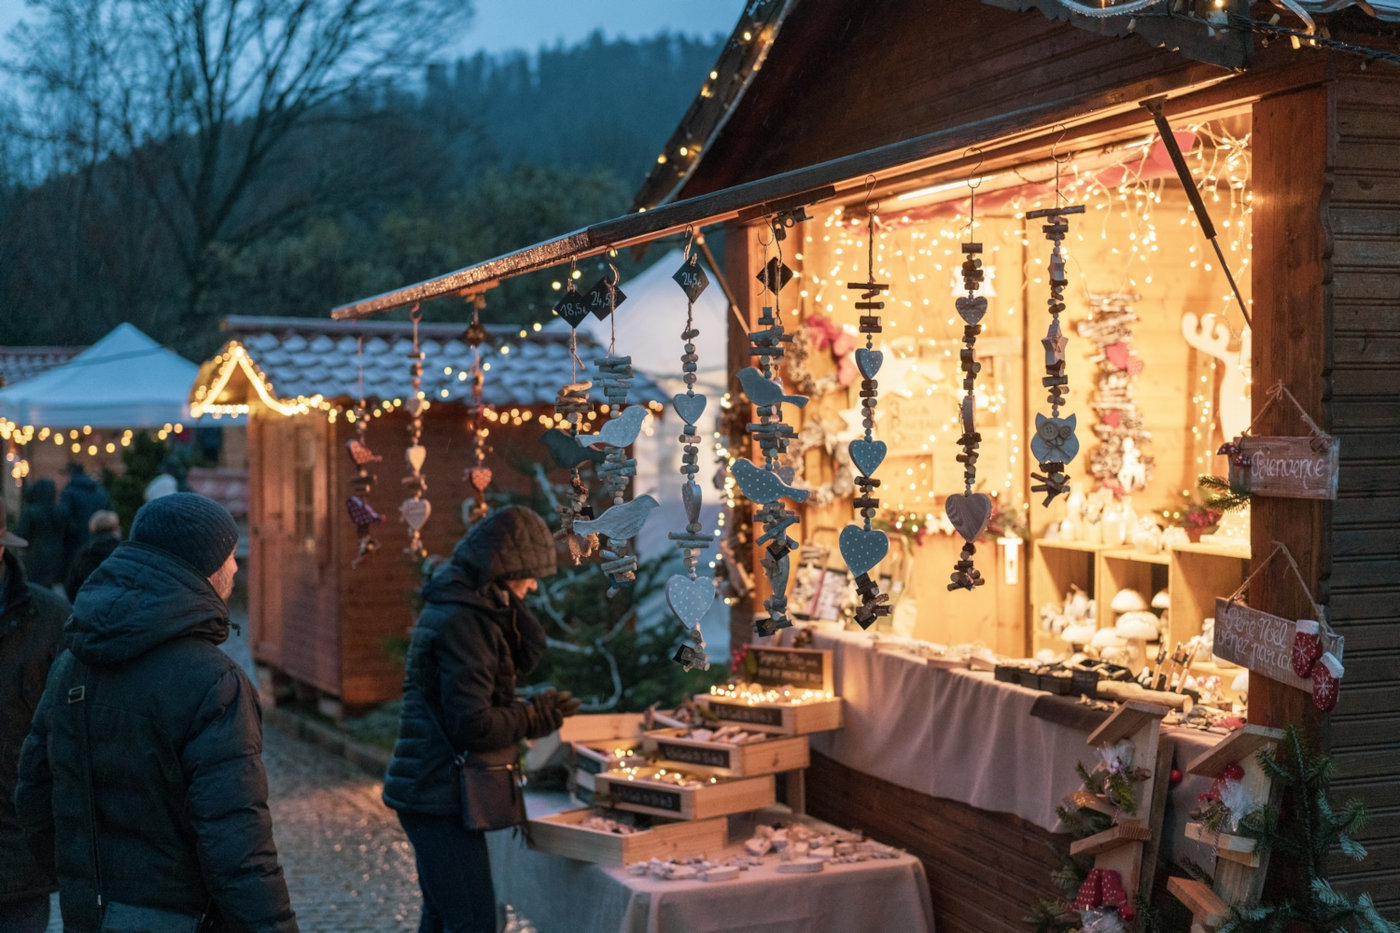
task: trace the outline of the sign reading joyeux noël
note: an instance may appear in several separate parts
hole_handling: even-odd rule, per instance
[[[1237,441],[1239,463],[1232,458],[1229,483],[1257,495],[1287,498],[1320,499],[1336,499],[1339,459],[1339,439],[1315,435],[1311,437],[1260,437],[1242,436]]]
[[[1213,653],[1221,659],[1235,663],[1269,678],[1310,693],[1314,687],[1312,679],[1299,677],[1292,671],[1291,660],[1297,622],[1253,609],[1241,603],[1223,599],[1216,599]],[[1320,634],[1324,649],[1338,658],[1342,656],[1343,638],[1324,629]]]

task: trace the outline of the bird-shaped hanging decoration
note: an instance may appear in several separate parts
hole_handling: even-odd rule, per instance
[[[489,429],[485,423],[485,408],[483,399],[484,373],[480,358],[480,347],[488,335],[480,322],[480,310],[485,301],[477,295],[473,301],[473,315],[471,324],[460,338],[473,350],[472,383],[472,400],[468,409],[466,428],[471,440],[471,458],[462,478],[467,481],[471,498],[464,501],[462,511],[464,524],[470,526],[485,515],[489,509],[485,492],[493,477],[491,469],[485,465]]]
[[[955,307],[964,322],[963,347],[960,353],[960,367],[963,373],[964,396],[961,407],[962,433],[957,442],[964,450],[955,459],[963,464],[964,492],[947,495],[945,502],[945,512],[952,526],[965,541],[948,585],[948,590],[965,589],[970,591],[986,582],[974,565],[975,541],[983,534],[991,514],[991,500],[986,494],[972,491],[976,480],[976,465],[981,437],[974,424],[976,378],[982,366],[976,359],[975,342],[981,330],[979,322],[986,313],[987,298],[976,294],[984,277],[981,258],[982,244],[971,239],[975,234],[975,190],[980,184],[980,177],[975,184],[969,179],[969,241],[960,245],[965,258],[961,268],[966,295],[956,298]]]
[[[1037,481],[1030,491],[1045,494],[1043,505],[1048,505],[1059,495],[1068,493],[1070,483],[1066,467],[1079,451],[1079,442],[1075,434],[1077,415],[1062,417],[1060,411],[1068,391],[1065,350],[1067,341],[1060,324],[1060,315],[1065,309],[1064,290],[1068,283],[1062,244],[1069,230],[1068,215],[1085,213],[1085,205],[1060,205],[1059,169],[1062,161],[1051,153],[1056,165],[1055,205],[1050,208],[1026,212],[1026,219],[1043,219],[1042,232],[1052,245],[1049,266],[1050,295],[1046,302],[1051,318],[1043,343],[1046,375],[1042,379],[1051,409],[1050,416],[1036,413],[1036,430],[1029,445],[1042,473],[1031,473],[1032,479]]]
[[[347,441],[345,446],[352,463],[354,472],[351,477],[351,495],[346,501],[347,512],[356,529],[358,540],[357,554],[351,563],[352,568],[357,567],[363,559],[378,549],[378,542],[371,534],[371,526],[384,521],[384,516],[375,510],[368,500],[368,496],[377,477],[371,470],[371,464],[379,462],[383,459],[372,452],[365,442],[368,419],[368,408],[363,391],[363,337],[357,339],[358,351],[358,399],[353,414],[355,436]]]
[[[579,532],[604,534],[608,543],[600,547],[601,567],[612,581],[607,593],[612,596],[636,580],[637,559],[632,547],[632,541],[656,501],[648,495],[628,502],[626,496],[631,477],[636,475],[636,459],[628,457],[626,449],[636,440],[647,417],[645,405],[628,405],[627,394],[635,380],[630,357],[615,356],[616,300],[619,276],[615,267],[610,265],[611,277],[603,279],[608,293],[608,309],[599,319],[610,319],[614,336],[610,343],[607,356],[594,361],[597,382],[611,413],[611,419],[594,435],[575,434],[575,440],[582,447],[600,446],[605,452],[603,461],[597,465],[601,491],[614,502],[594,521],[575,520],[574,526]]]
[[[682,447],[682,498],[687,520],[684,531],[667,533],[682,553],[685,572],[672,575],[668,580],[666,590],[668,606],[687,628],[686,643],[681,645],[673,657],[687,672],[695,668],[709,670],[709,661],[700,624],[715,603],[716,591],[713,577],[698,576],[699,554],[711,545],[713,538],[703,533],[701,521],[702,489],[696,482],[700,436],[697,422],[707,406],[706,396],[695,392],[699,358],[694,340],[700,334],[693,321],[693,303],[708,285],[707,277],[687,241],[682,265],[672,277],[686,294],[688,300],[685,326],[680,337],[684,341],[681,359],[685,393],[674,395],[673,406],[684,422],[679,437]]]
[[[412,347],[409,353],[411,391],[405,403],[410,415],[408,430],[410,443],[405,452],[405,458],[411,472],[401,481],[410,498],[402,502],[399,509],[401,519],[410,529],[410,540],[404,552],[420,559],[427,558],[427,550],[420,533],[431,513],[431,504],[426,497],[427,483],[421,469],[426,459],[426,450],[421,444],[422,418],[425,402],[421,388],[424,354],[420,347],[418,325],[421,320],[421,311],[416,304],[409,315],[413,325]]]
[[[885,304],[880,297],[890,286],[875,281],[874,226],[876,208],[867,199],[867,281],[847,284],[848,289],[859,290],[860,294],[854,305],[859,314],[858,331],[865,336],[865,347],[855,351],[857,366],[861,376],[860,390],[863,438],[852,441],[849,446],[852,462],[860,473],[853,480],[859,491],[852,502],[862,521],[845,526],[839,536],[838,543],[842,556],[853,575],[859,602],[853,618],[863,628],[869,628],[879,617],[890,614],[889,597],[879,591],[878,583],[870,577],[870,571],[883,560],[890,547],[886,532],[871,527],[880,500],[873,494],[880,481],[872,476],[886,456],[886,443],[874,439],[875,409],[878,403],[878,382],[875,378],[883,362],[883,352],[874,349],[874,336],[882,332],[880,312]],[[873,187],[875,179],[869,178],[869,185]]]
[[[751,355],[757,358],[757,366],[737,373],[758,419],[747,426],[747,432],[753,436],[765,461],[761,468],[747,459],[735,459],[730,469],[742,493],[760,506],[754,517],[765,529],[754,543],[766,549],[760,562],[773,590],[763,603],[768,615],[755,621],[755,632],[768,637],[793,624],[787,613],[787,587],[791,566],[791,552],[798,544],[787,531],[800,520],[797,513],[783,504],[784,497],[799,503],[807,498],[807,491],[791,488],[792,469],[779,463],[796,434],[792,426],[782,421],[782,403],[805,405],[805,397],[786,394],[775,371],[793,337],[785,332],[778,295],[794,274],[782,261],[781,242],[797,219],[789,215],[776,215],[770,223],[779,252],[766,263],[757,276],[771,303],[763,306],[758,321],[760,329],[750,332]]]

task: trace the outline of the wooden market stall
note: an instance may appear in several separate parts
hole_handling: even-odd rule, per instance
[[[1394,391],[1400,314],[1396,267],[1400,249],[1400,75],[1394,5],[1256,4],[1087,6],[1054,0],[754,1],[637,198],[639,212],[335,311],[339,318],[366,316],[435,294],[473,294],[515,274],[713,224],[725,224],[726,283],[746,328],[731,328],[730,373],[754,364],[750,334],[774,326],[757,280],[777,257],[795,274],[776,302],[796,346],[782,371],[786,389],[811,399],[800,414],[787,405],[806,502],[790,532],[805,548],[790,561],[841,571],[829,537],[853,520],[851,470],[833,452],[860,435],[859,378],[842,380],[859,317],[849,283],[886,282],[876,435],[887,443],[880,514],[903,547],[874,573],[885,590],[905,584],[893,623],[925,642],[980,644],[1002,658],[1065,652],[1113,625],[1119,593],[1135,590],[1169,615],[1162,646],[1206,643],[1217,603],[1248,583],[1248,608],[1288,622],[1320,615],[1345,642],[1345,673],[1336,712],[1323,713],[1296,681],[1249,673],[1247,719],[1259,727],[1301,726],[1338,764],[1334,793],[1363,800],[1373,819],[1361,837],[1370,857],[1333,865],[1331,879],[1346,893],[1370,891],[1383,915],[1400,911],[1400,667],[1395,646],[1400,494]],[[911,664],[838,627],[816,634],[819,647],[838,653],[847,726],[812,748],[806,804],[822,820],[862,827],[924,859],[940,929],[1014,930],[1051,888],[1058,780],[1099,726],[972,671]],[[1182,541],[1198,473],[1225,474],[1231,465],[1215,450],[1241,435],[1309,438],[1338,449],[1335,495],[1255,494],[1245,522],[1231,515],[1207,541]],[[1069,468],[1080,501],[1041,501],[1029,441],[1044,410],[1049,247],[1036,211],[1082,205],[1066,236],[1065,369],[1082,449]],[[948,495],[962,492],[959,362],[978,362],[979,492],[994,493],[999,521],[975,552],[986,585],[950,593],[945,587],[962,545],[943,524]],[[986,320],[967,358],[953,302],[967,294],[960,247],[974,235],[982,245]],[[760,586],[734,606],[733,643],[751,642],[765,596],[759,548],[746,552]],[[1077,640],[1058,620],[1074,587],[1098,604]],[[1183,657],[1198,684],[1227,693],[1239,670],[1202,661]],[[1212,736],[1177,734],[1178,762],[1211,761]],[[755,542],[752,510],[736,500],[735,547]],[[745,436],[746,411],[730,437],[733,456],[760,458]],[[1195,800],[1183,783],[1177,810]]]
[[[368,322],[346,324],[314,319],[230,317],[223,323],[230,340],[202,366],[191,395],[193,406],[211,414],[246,415],[249,458],[249,640],[255,660],[270,675],[263,682],[316,702],[331,716],[360,710],[400,696],[402,671],[391,642],[405,637],[413,621],[423,561],[407,552],[411,532],[400,516],[412,420],[404,401],[412,396],[410,370],[413,324]],[[545,457],[540,437],[558,385],[570,379],[568,339],[550,331],[522,338],[518,329],[490,327],[481,348],[483,414],[490,500],[505,494],[529,495],[535,487],[534,463]],[[425,323],[418,326],[419,348],[423,354],[421,444],[430,513],[420,532],[428,555],[447,555],[465,530],[464,510],[477,500],[469,472],[476,462],[470,418],[474,353],[461,337],[467,324]],[[385,520],[367,527],[379,548],[361,556],[360,533],[346,508],[359,467],[348,446],[359,441],[380,459],[364,464],[374,478],[363,498]],[[361,397],[370,412],[363,435],[358,434],[352,414]]]

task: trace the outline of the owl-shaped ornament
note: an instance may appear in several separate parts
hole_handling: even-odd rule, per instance
[[[1067,465],[1079,453],[1079,442],[1075,434],[1077,416],[1073,414],[1066,417],[1050,417],[1036,413],[1036,431],[1030,445],[1033,454],[1040,463],[1056,462]]]

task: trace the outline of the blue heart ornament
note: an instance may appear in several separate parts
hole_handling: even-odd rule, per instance
[[[884,441],[861,440],[855,440],[850,443],[849,448],[852,461],[862,475],[868,477],[873,475],[885,458],[887,453],[887,445]]]
[[[682,393],[674,396],[673,401],[673,406],[677,413],[684,419],[686,424],[696,425],[707,405],[707,397],[703,395]]]
[[[854,576],[859,576],[866,573],[876,566],[887,554],[889,547],[889,540],[885,532],[877,529],[867,530],[857,525],[847,525],[842,530],[839,537],[839,548],[844,561]]]
[[[873,379],[883,364],[883,352],[865,348],[860,348],[855,351],[855,358],[858,370],[867,379]]]
[[[667,601],[674,614],[685,624],[692,627],[697,626],[710,610],[716,598],[715,584],[712,578],[704,577],[693,579],[683,574],[675,574],[669,578],[666,588]]]

